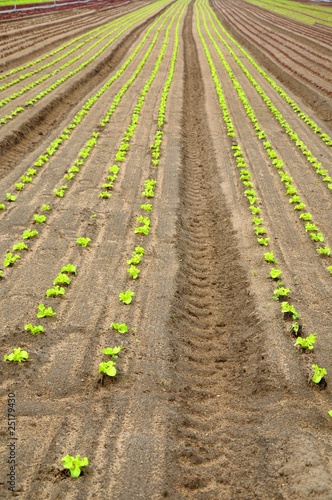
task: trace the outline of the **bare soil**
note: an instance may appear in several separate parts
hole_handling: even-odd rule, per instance
[[[6,211],[0,211],[0,260],[28,227],[39,231],[19,260],[0,277],[0,359],[18,346],[29,351],[29,362],[19,364],[0,361],[0,462],[0,498],[11,498],[6,475],[9,471],[8,394],[16,394],[16,473],[15,496],[24,499],[176,499],[275,500],[332,499],[331,453],[332,449],[331,386],[329,378],[332,368],[331,307],[332,300],[331,279],[325,267],[332,262],[320,257],[284,192],[277,169],[272,168],[206,31],[202,30],[223,89],[236,131],[253,176],[273,250],[277,256],[285,281],[292,291],[292,302],[300,312],[305,335],[316,331],[318,340],[313,353],[301,352],[293,346],[295,339],[272,294],[275,287],[252,229],[252,223],[231,148],[235,141],[227,135],[210,70],[198,35],[195,10],[191,2],[184,11],[179,30],[179,47],[175,71],[168,98],[159,167],[151,166],[151,148],[157,128],[158,109],[173,53],[176,21],[171,26],[166,51],[143,106],[126,160],[122,164],[109,200],[97,198],[130,121],[139,94],[151,75],[177,4],[157,12],[170,14],[162,28],[158,22],[137,56],[99,100],[53,156],[12,204],[5,201],[7,192],[15,192],[14,184],[97,90],[122,66],[157,17],[157,13],[136,23],[99,60],[40,101],[31,112],[23,112],[0,128],[1,163],[0,176],[0,203],[6,202]],[[332,240],[331,192],[273,118],[260,97],[219,40],[219,46],[291,176],[303,200],[330,244]],[[317,93],[317,101],[306,100],[312,86],[288,73],[233,27],[228,3],[213,4],[225,25],[271,75],[284,75],[279,83],[324,130],[330,131],[331,98]],[[305,143],[327,168],[331,165],[332,153],[242,56],[242,61]],[[95,130],[100,132],[97,144],[62,198],[55,197],[52,190],[65,182],[63,177]],[[134,72],[160,26],[160,34],[148,60],[123,97],[107,126],[103,128],[98,124],[121,88]],[[62,267],[70,262],[77,266],[77,272],[62,298],[44,297]],[[100,349],[122,344],[115,378],[98,375],[99,362],[109,360]],[[79,479],[71,479],[63,468],[60,459],[67,454],[87,456],[90,462]],[[126,263],[137,244],[145,248],[137,281],[128,276]],[[326,47],[320,54],[317,41],[308,42],[308,57],[327,65],[332,55]],[[326,387],[310,383],[312,363],[327,368]],[[139,214],[151,217],[151,233],[147,236],[134,234]],[[33,224],[33,216],[44,203],[52,205],[45,224]],[[35,319],[39,303],[55,308],[55,318]],[[156,179],[155,197],[147,200],[141,196],[146,179]],[[23,329],[26,323],[44,324],[46,332],[34,337]],[[135,291],[132,305],[120,304],[118,293],[127,289]],[[110,328],[110,322],[127,323],[130,331],[122,335]],[[61,45],[70,35],[65,24],[53,48]],[[80,235],[92,238],[88,248],[80,248],[75,241]],[[301,34],[293,34],[300,51],[307,42]],[[83,28],[87,31],[99,23],[93,15]],[[8,56],[8,69],[15,67],[18,53]],[[35,58],[34,48],[28,46],[24,61]],[[139,205],[151,202],[153,211],[145,214]],[[143,5],[132,3],[115,15]],[[292,34],[285,28],[285,44],[292,40]],[[272,24],[262,22],[262,28],[271,30]]]

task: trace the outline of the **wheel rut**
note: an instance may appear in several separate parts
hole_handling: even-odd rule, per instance
[[[169,467],[165,496],[176,498],[257,498],[258,491],[264,498],[265,478],[271,475],[266,471],[267,455],[265,438],[255,435],[248,421],[260,422],[261,417],[255,406],[252,394],[273,394],[277,387],[261,375],[266,369],[260,338],[262,334],[256,315],[253,297],[249,293],[245,274],[241,266],[236,235],[232,227],[230,211],[220,188],[221,180],[209,132],[209,124],[205,106],[204,87],[195,43],[192,31],[192,5],[188,11],[183,30],[185,73],[182,131],[182,170],[180,174],[180,202],[178,210],[177,245],[180,264],[177,279],[177,287],[170,320],[171,341],[174,358],[173,390],[174,418],[170,426]],[[271,477],[268,487],[269,498],[277,498],[274,481]],[[245,469],[250,477],[239,484],[239,476]],[[250,360],[250,375],[243,368]],[[255,460],[251,460],[250,455],[255,453]]]

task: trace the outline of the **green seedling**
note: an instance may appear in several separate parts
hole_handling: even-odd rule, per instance
[[[75,176],[76,175],[72,172],[67,172],[69,173],[64,174],[64,178],[68,181],[71,181]]]
[[[7,201],[11,202],[15,202],[17,198],[17,196],[10,194],[12,193],[7,192],[6,195]]]
[[[123,334],[128,332],[128,328],[126,324],[124,323],[121,324],[117,323],[111,323],[110,326],[110,328],[112,328],[116,330],[120,333]]]
[[[19,182],[15,184],[15,187],[17,191],[22,191],[24,187],[25,184],[23,182]]]
[[[312,216],[311,213],[305,212],[306,213],[302,213],[299,217],[299,218],[304,220],[306,221],[310,221],[312,220]]]
[[[60,296],[58,295],[63,296],[65,295],[65,289],[62,287],[60,287],[57,285],[52,288],[47,290],[46,293],[46,295],[47,297]]]
[[[307,222],[305,225],[305,230],[308,232],[318,231],[318,229],[316,225],[310,222]]]
[[[112,361],[107,361],[109,362],[101,362],[99,366],[98,372],[101,373],[103,373],[107,375],[112,377],[116,376],[117,371],[116,368],[116,362]]]
[[[129,269],[128,267],[127,270],[128,274],[130,275],[132,279],[137,279],[139,275],[140,271],[135,265],[130,265]]]
[[[116,165],[111,165],[113,166],[109,167],[109,172],[115,174],[117,174],[119,172],[120,168]]]
[[[120,301],[126,304],[130,304],[135,293],[133,291],[127,290],[127,291],[119,293],[119,297]]]
[[[26,173],[26,175],[31,177],[37,174],[37,170],[32,168],[29,168]]]
[[[6,208],[5,204],[0,204],[0,210],[5,210]]]
[[[70,285],[71,281],[71,280],[67,274],[60,272],[53,282],[54,287],[55,286],[58,285]]]
[[[144,226],[140,226],[136,228],[135,229],[135,234],[141,234],[148,235],[150,231],[150,227],[145,225]]]
[[[324,240],[324,235],[320,232],[318,233],[310,233],[311,239],[316,242],[323,242]]]
[[[252,217],[254,218],[252,220],[255,225],[259,225],[262,224],[263,220],[263,218]]]
[[[21,258],[20,255],[15,255],[10,252],[7,252],[3,263],[4,267],[8,267],[13,265],[17,260]]]
[[[289,297],[288,296],[291,292],[292,291],[288,288],[280,287],[278,289],[274,290],[273,299],[275,300],[279,300],[285,297]]]
[[[70,263],[65,266],[63,266],[60,273],[68,273],[77,275],[76,274],[76,266]]]
[[[44,215],[34,214],[34,219],[35,223],[39,223],[37,224],[43,223],[47,220],[47,216]]]
[[[139,246],[135,247],[135,249],[134,254],[141,255],[143,256],[145,252],[144,248],[140,246]]]
[[[76,239],[76,241],[79,245],[83,247],[87,247],[89,243],[91,240],[90,238],[86,237],[80,237]]]
[[[302,330],[302,324],[301,326],[297,321],[293,322],[290,328],[291,333],[293,333],[296,337]]]
[[[262,235],[266,234],[266,229],[264,227],[260,227],[256,226],[253,229],[253,230],[258,237],[258,235]]]
[[[282,273],[282,272],[283,271],[278,269],[272,268],[270,272],[270,277],[273,279],[279,279]]]
[[[14,348],[13,352],[8,355],[4,355],[4,359],[5,361],[18,362],[20,363],[24,361],[28,360],[29,356],[28,352],[19,347],[18,348]]]
[[[294,342],[294,346],[298,346],[304,349],[313,350],[315,342],[316,342],[316,335],[312,334],[310,334],[310,335],[304,338],[300,337],[297,338],[295,344]]]
[[[264,260],[267,262],[271,263],[275,263],[275,264],[277,263],[275,258],[273,252],[268,252],[264,253]]]
[[[249,206],[249,209],[253,215],[256,215],[260,213],[261,211],[260,207]]]
[[[327,375],[327,370],[324,368],[322,368],[315,364],[313,364],[312,367],[314,371],[313,375],[311,379],[314,383],[318,384],[322,379],[323,377]]]
[[[112,194],[106,191],[105,191],[98,193],[98,198],[103,199],[108,199],[112,197]]]
[[[4,274],[3,275],[3,270],[0,269],[0,278],[3,278]]]
[[[152,211],[152,205],[150,204],[141,204],[140,208],[143,210],[148,211]]]
[[[326,247],[322,247],[316,248],[316,251],[321,255],[325,255],[329,256],[331,252],[330,247],[324,246]]]
[[[298,204],[294,206],[294,210],[298,210],[299,211],[303,210],[306,206],[304,203],[299,203],[301,204]]]
[[[44,332],[45,331],[43,326],[39,325],[36,325],[28,324],[24,326],[25,331],[29,331],[32,335],[36,335]]]
[[[49,211],[51,210],[51,206],[47,204],[43,204],[41,208],[42,211]]]
[[[28,246],[27,244],[23,242],[19,242],[19,243],[13,245],[12,250],[13,251],[17,251],[28,250]]]
[[[127,264],[130,265],[135,265],[139,264],[141,260],[141,256],[137,254],[134,253],[131,258],[132,259],[127,260]]]
[[[31,230],[29,229],[25,231],[24,232],[22,236],[23,239],[30,239],[36,236],[37,234],[38,236],[38,231],[36,230]]]
[[[262,246],[268,246],[270,239],[271,238],[257,238],[258,243]]]
[[[65,469],[69,469],[71,477],[76,478],[80,476],[81,472],[81,468],[88,465],[89,463],[88,458],[84,456],[81,460],[79,453],[75,458],[74,456],[67,455],[61,459],[63,466]]]
[[[327,269],[330,273],[332,276],[332,266],[328,266]]]
[[[122,348],[121,346],[116,346],[112,348],[106,348],[102,349],[102,353],[108,355],[109,355],[113,358],[118,358],[118,354],[121,352]]]
[[[286,301],[285,301],[281,303],[281,311],[286,315],[290,314],[291,315],[293,320],[299,319],[300,315],[296,310],[294,306],[290,304]]]
[[[37,317],[39,318],[48,317],[52,317],[56,315],[56,312],[50,307],[46,308],[43,303],[38,305],[38,310]]]

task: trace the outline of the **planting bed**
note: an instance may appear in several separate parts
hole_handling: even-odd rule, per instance
[[[332,399],[331,391],[332,357],[331,309],[332,297],[332,222],[331,81],[328,69],[332,58],[325,28],[289,20],[279,32],[280,16],[243,2],[161,1],[132,2],[102,12],[76,8],[71,13],[40,16],[31,31],[25,21],[0,23],[3,45],[0,80],[0,299],[1,449],[0,498],[10,498],[14,492],[19,498],[216,499],[331,499]],[[67,454],[89,458],[79,478],[72,479],[60,460]],[[294,347],[296,324],[302,339],[314,333],[317,341],[312,350]],[[3,359],[19,347],[29,355],[21,363]],[[328,371],[320,382],[312,381],[313,364]],[[297,60],[296,75],[288,68],[291,58]],[[120,346],[118,355],[106,349]],[[16,461],[10,470],[9,455]],[[51,315],[43,316],[44,305]]]

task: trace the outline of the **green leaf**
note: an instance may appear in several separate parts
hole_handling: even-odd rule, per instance
[[[14,348],[13,352],[8,355],[4,355],[4,360],[6,361],[19,362],[26,361],[29,357],[29,356],[28,352],[19,347],[18,348]]]
[[[63,466],[65,469],[69,469],[72,478],[73,477],[79,477],[81,473],[81,468],[88,465],[89,463],[88,458],[84,456],[81,460],[79,453],[76,457],[68,455],[67,455],[61,459]]]
[[[70,285],[71,281],[71,279],[66,275],[68,274],[60,273],[59,273],[53,282],[53,285]]]
[[[48,317],[52,317],[56,315],[56,312],[50,307],[46,308],[43,303],[38,305],[38,310],[37,317],[39,318]]]
[[[130,266],[127,270],[128,274],[130,275],[132,279],[137,279],[139,275],[140,271],[135,265],[130,265]]]
[[[102,349],[102,353],[108,355],[109,355],[113,358],[118,358],[118,354],[121,352],[122,348],[121,346],[116,346],[112,348],[110,347]]]
[[[275,264],[277,263],[275,258],[273,252],[267,252],[265,253],[264,254],[264,259],[266,262],[275,263]]]
[[[16,261],[17,260],[21,258],[20,255],[15,255],[10,252],[7,252],[3,263],[4,267],[8,267],[13,265]]]
[[[19,243],[13,245],[12,250],[13,251],[19,251],[26,250],[28,249],[28,245],[23,242],[19,242]]]
[[[89,243],[91,240],[90,238],[86,237],[80,237],[76,239],[76,241],[79,245],[83,247],[87,247]]]
[[[31,230],[29,229],[25,231],[24,232],[22,236],[23,239],[30,239],[36,236],[37,234],[38,236],[38,231],[36,230]]]
[[[318,384],[321,380],[323,377],[327,375],[327,370],[324,368],[322,368],[315,364],[313,364],[312,367],[314,371],[314,373],[311,379],[313,382]]]
[[[45,331],[43,326],[40,325],[36,325],[28,324],[24,326],[25,331],[30,331],[31,334],[34,335],[42,333]]]
[[[69,273],[77,275],[76,274],[76,266],[70,263],[65,266],[63,266],[60,273]]]
[[[124,323],[121,324],[117,323],[111,323],[110,326],[110,328],[112,328],[116,330],[120,333],[123,334],[127,332],[128,332],[128,326]]]
[[[121,301],[126,304],[130,304],[135,293],[133,291],[127,290],[127,291],[119,293],[119,297],[120,301]]]
[[[64,296],[65,294],[65,289],[62,287],[60,287],[57,285],[52,288],[47,290],[46,292],[46,296],[48,297],[55,296],[60,296],[58,295]]]
[[[273,279],[279,279],[280,275],[281,277],[282,271],[278,269],[272,268],[270,272],[270,277]]]
[[[303,348],[304,349],[313,350],[315,342],[316,342],[316,335],[314,334],[310,334],[310,335],[304,338],[300,337],[297,338],[295,343],[294,346],[299,346]]]
[[[34,214],[34,221],[39,224],[42,223],[43,223],[47,220],[47,216],[44,215]]]
[[[98,371],[100,373],[104,373],[108,375],[109,376],[113,377],[115,376],[117,372],[116,367],[116,362],[112,361],[107,361],[109,362],[104,362],[100,363]]]

